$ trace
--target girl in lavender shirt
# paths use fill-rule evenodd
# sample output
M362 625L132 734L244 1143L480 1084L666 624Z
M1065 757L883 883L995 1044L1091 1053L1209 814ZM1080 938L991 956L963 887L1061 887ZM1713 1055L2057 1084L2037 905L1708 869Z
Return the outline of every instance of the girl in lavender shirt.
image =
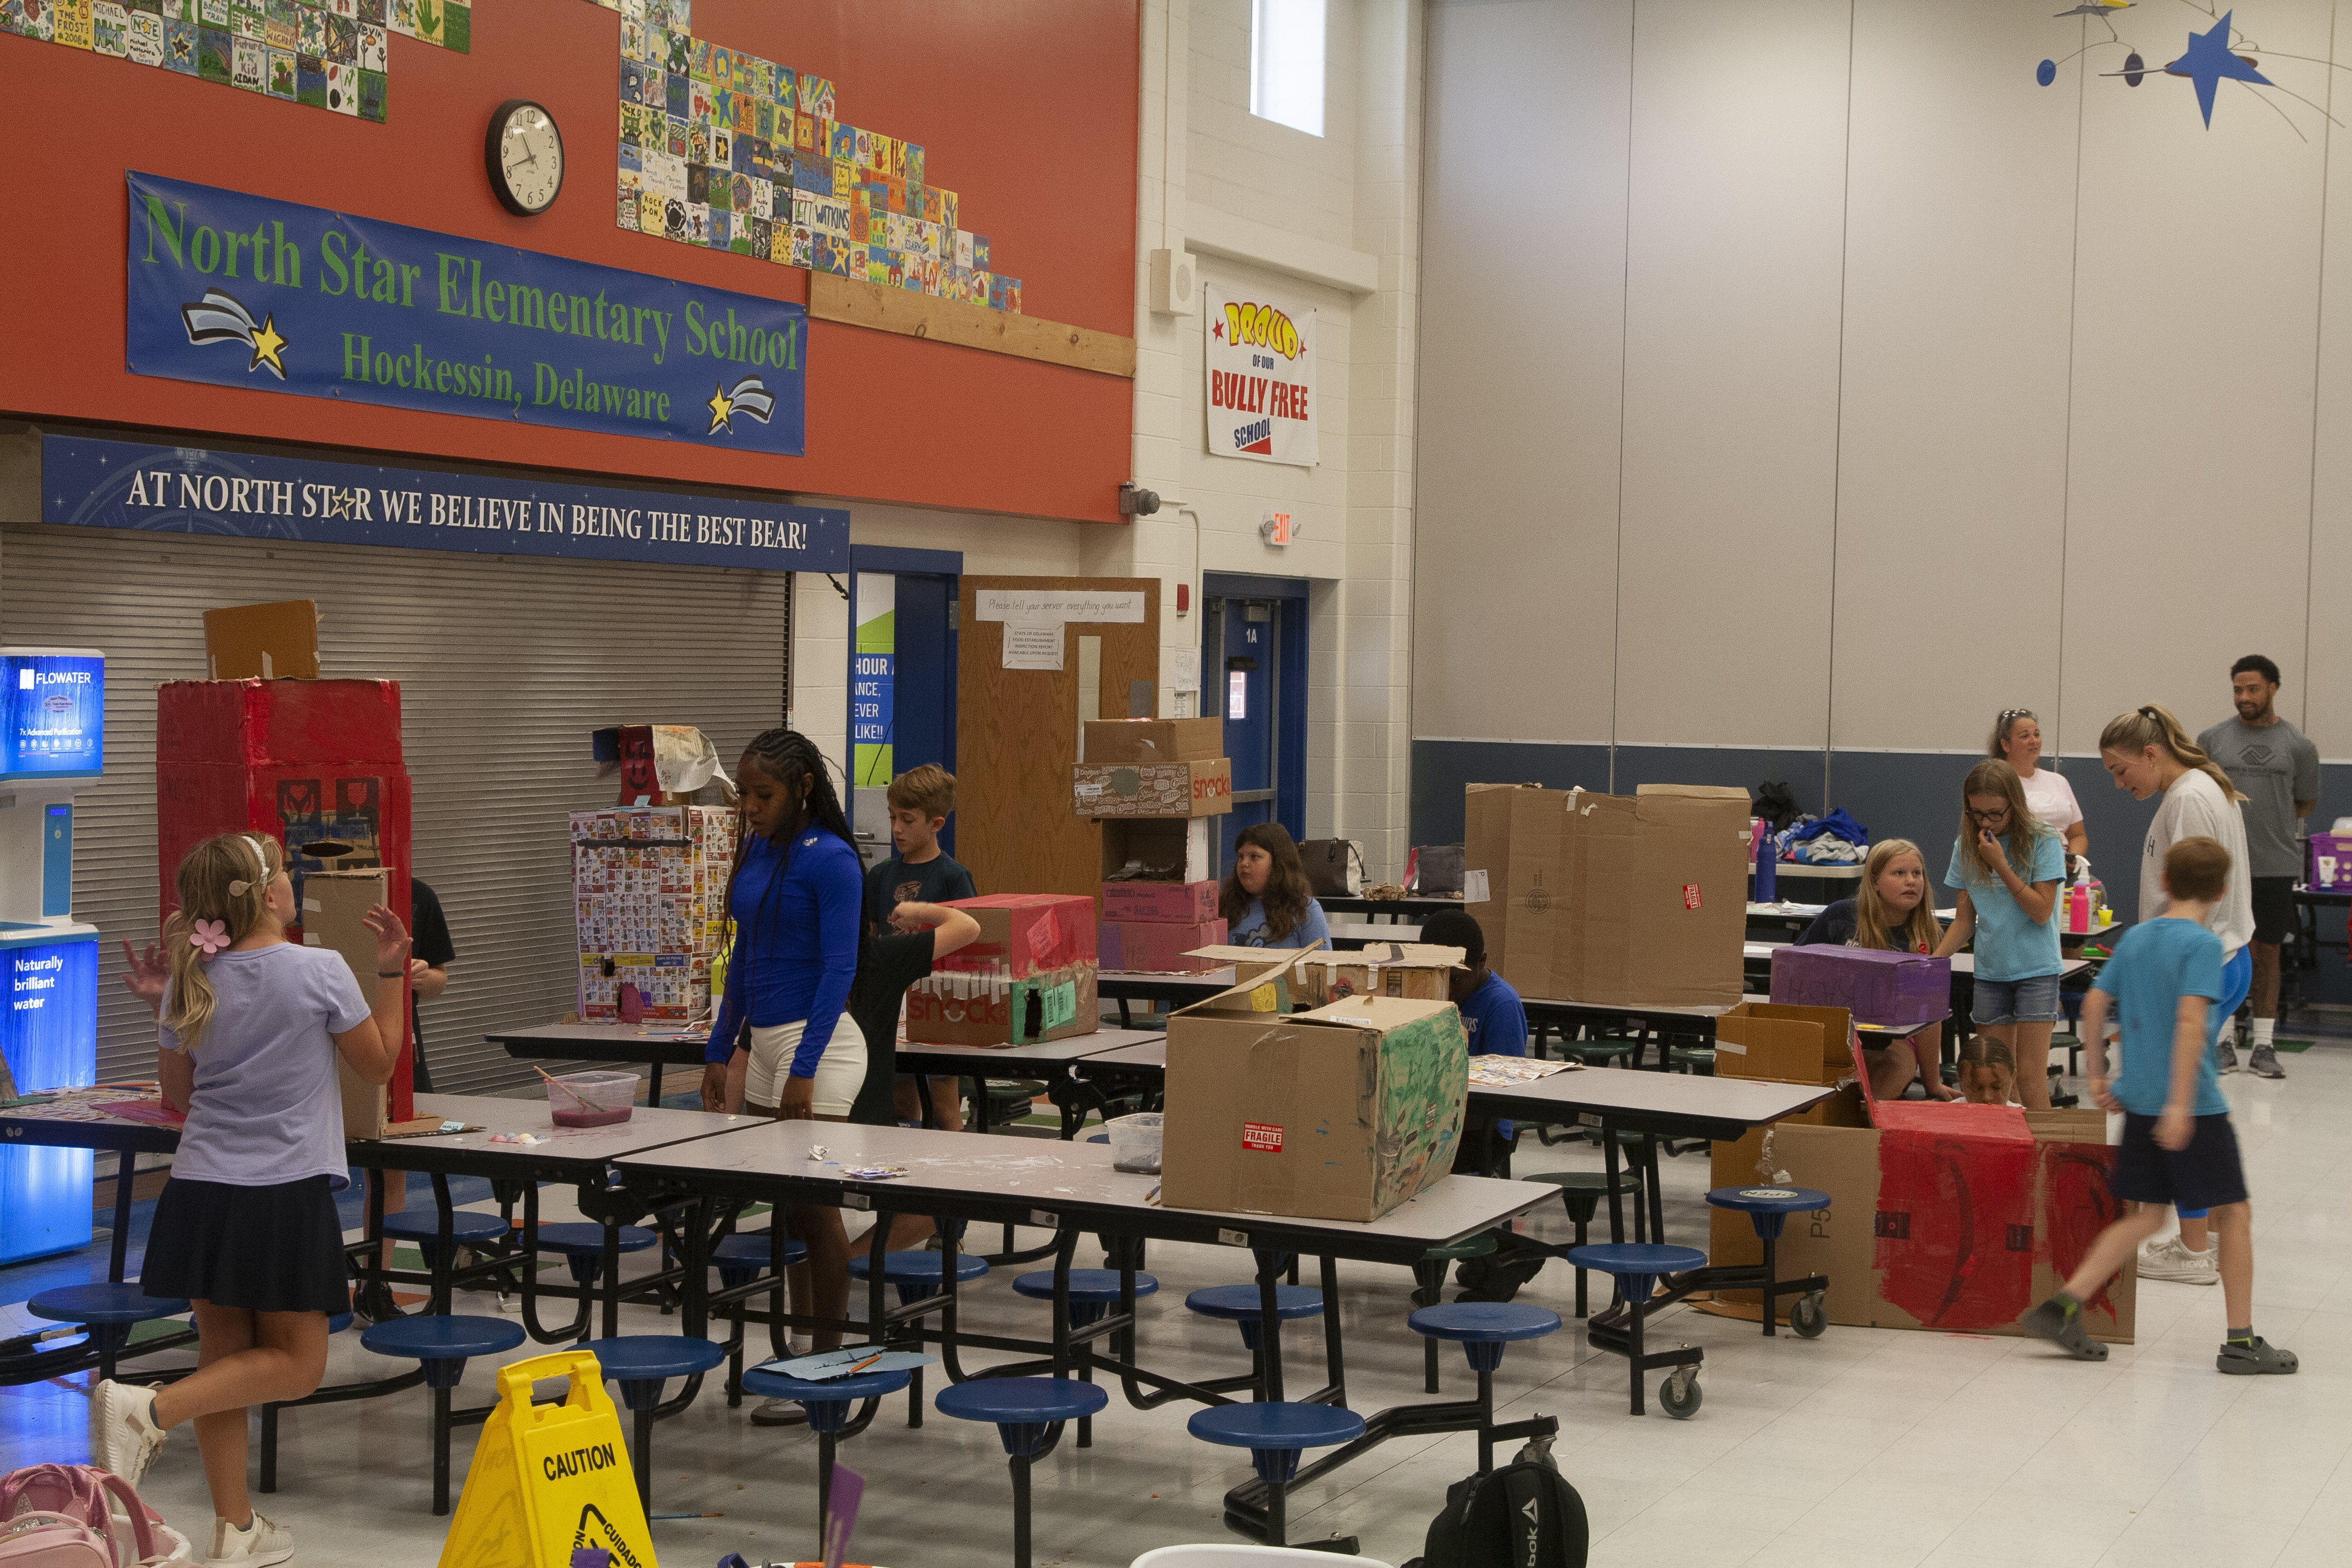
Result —
M92 1385L89 1417L90 1460L136 1484L173 1426L193 1421L215 1513L208 1563L264 1565L285 1562L294 1552L290 1533L253 1511L246 1486L247 1406L301 1399L318 1388L325 1369L329 1315L349 1309L341 1229L331 1191L347 1185L337 1058L372 1084L388 1080L399 1052L409 938L396 914L379 905L365 919L377 942L371 1004L339 952L288 942L297 907L278 842L260 836L223 835L194 846L175 874L180 908L164 925L163 954L133 961L131 987L157 1006L161 1026L159 1069L166 1101L187 1113L171 1178L158 1200L141 1280L146 1295L190 1300L202 1341L197 1372L155 1391L109 1380Z

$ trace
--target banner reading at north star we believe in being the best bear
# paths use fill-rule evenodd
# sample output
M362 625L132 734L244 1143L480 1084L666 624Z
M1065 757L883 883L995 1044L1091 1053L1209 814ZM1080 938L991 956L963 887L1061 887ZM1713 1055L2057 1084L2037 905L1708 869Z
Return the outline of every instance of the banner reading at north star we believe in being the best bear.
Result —
M1208 446L1210 453L1311 468L1318 463L1314 312L1259 293L1244 293L1213 283L1204 287Z
M132 374L787 455L803 452L807 322L803 306L130 172L126 365Z

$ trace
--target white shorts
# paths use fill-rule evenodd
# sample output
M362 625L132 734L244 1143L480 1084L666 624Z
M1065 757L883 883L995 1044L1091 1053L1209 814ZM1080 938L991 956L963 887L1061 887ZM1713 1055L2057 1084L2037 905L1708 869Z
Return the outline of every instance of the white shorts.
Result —
M847 1117L865 1079L867 1064L866 1045L859 1028L849 1015L841 1015L814 1074L815 1115ZM806 1025L804 1021L751 1029L745 1091L746 1102L763 1107L778 1106L793 1062L797 1054Z

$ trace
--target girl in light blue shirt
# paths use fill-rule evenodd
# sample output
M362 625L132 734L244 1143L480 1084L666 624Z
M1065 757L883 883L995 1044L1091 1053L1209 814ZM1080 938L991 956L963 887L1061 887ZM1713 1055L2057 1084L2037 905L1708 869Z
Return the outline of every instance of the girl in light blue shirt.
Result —
M1286 828L1276 822L1245 827L1236 837L1234 871L1226 878L1220 894L1219 915L1228 922L1228 939L1233 944L1265 948L1303 948L1329 937L1327 918L1312 893L1297 847Z
M1990 758L1972 767L1964 783L1962 820L1944 883L1958 891L1957 916L1936 952L1948 957L1975 940L1972 1021L1978 1032L2011 1047L2017 1093L2027 1109L2048 1109L2047 1058L2053 1026L2061 1014L2058 981L2063 966L2055 913L2057 892L2065 869L2062 837L2031 811L2018 773L2004 761Z

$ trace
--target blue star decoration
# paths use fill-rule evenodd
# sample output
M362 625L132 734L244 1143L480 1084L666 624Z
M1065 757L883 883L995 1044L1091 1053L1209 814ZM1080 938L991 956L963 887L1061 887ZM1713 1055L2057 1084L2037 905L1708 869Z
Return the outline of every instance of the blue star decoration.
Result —
M2230 51L2229 43L2233 12L2223 14L2215 27L2205 33L2189 35L2186 53L2165 68L2168 74L2186 77L2192 81L2206 127L2210 128L2217 84L2220 79L2233 79L2258 85L2273 85L2249 63Z

